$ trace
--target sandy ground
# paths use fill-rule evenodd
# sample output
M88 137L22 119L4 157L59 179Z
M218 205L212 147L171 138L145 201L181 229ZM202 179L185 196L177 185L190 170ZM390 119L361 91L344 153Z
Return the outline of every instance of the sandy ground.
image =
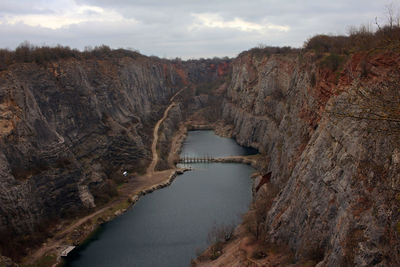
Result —
M239 225L235 231L235 235L233 239L227 242L224 246L221 252L221 256L214 260L209 259L208 251L206 251L194 262L192 266L201 267L218 267L222 266L239 267L245 266L248 267L266 266L265 267L291 266L291 254L284 249L269 245L264 244L261 242L256 242L255 239L248 234L242 225ZM263 257L257 257L253 255L258 252L263 252Z

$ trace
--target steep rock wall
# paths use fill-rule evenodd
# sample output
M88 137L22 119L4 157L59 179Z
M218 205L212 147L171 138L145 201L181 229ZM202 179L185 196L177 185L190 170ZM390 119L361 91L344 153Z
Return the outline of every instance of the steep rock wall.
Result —
M120 170L142 171L151 159L150 147L152 127L162 112L172 94L186 83L173 65L163 62L141 57L135 59L127 57L118 59L100 60L95 59L87 60L70 59L55 61L44 66L32 63L16 64L0 74L1 149L0 156L0 230L6 232L24 233L35 230L35 225L45 219L53 219L84 208L92 208L95 204L93 196L106 194L107 182L116 175L120 175Z
M361 54L349 56L338 71L334 71L325 66L312 54L261 55L248 52L241 55L233 63L232 81L227 88L223 109L223 119L230 128L232 136L241 144L257 148L268 157L265 172L272 171L272 183L279 186L280 190L263 223L266 233L266 240L289 246L299 259L308 258L329 266L371 265L380 263L386 266L399 265L399 233L397 229L399 220L399 159L400 96L398 89L400 84L399 55L394 53L369 55Z
M195 85L212 83L230 72L230 60L171 61L134 54L130 56L120 55L118 51L109 51L101 56L84 56L61 59L39 63L14 63L0 73L0 235L4 237L22 236L27 233L40 231L47 224L77 213L86 211L109 200L115 193L115 183L123 180L122 172L126 170L130 173L143 173L151 160L151 145L154 125L170 103L170 99L180 88L185 88L177 98L177 105L171 111L160 132L159 148L161 155L168 154L168 144L182 120L205 104L193 99ZM162 156L160 162L162 169L167 167L166 160ZM199 95L200 100L208 97Z
M206 60L202 59L200 60L191 60L183 62L174 62L174 65L180 69L184 70L190 83L187 89L178 94L173 101L177 104L170 110L167 118L161 125L159 133L160 133L157 148L159 152L159 161L156 167L157 170L163 170L173 167L173 161L170 157L172 152L177 148L172 148L173 141L177 134L179 135L183 133L177 133L180 127L187 122L187 120L195 116L194 120L201 120L211 123L220 118L220 105L222 98L218 90L230 76L231 72L231 60L227 59L210 59Z

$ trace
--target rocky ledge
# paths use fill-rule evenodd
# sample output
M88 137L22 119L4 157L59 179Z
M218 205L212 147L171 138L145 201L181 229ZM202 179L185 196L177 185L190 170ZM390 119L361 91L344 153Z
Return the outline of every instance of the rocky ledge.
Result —
M271 182L262 186L255 198L254 209L261 205L260 218L255 218L258 238L266 243L289 247L295 256L295 260L308 259L320 266L369 266L378 264L382 266L394 266L400 264L400 215L398 211L400 207L400 111L399 107L400 99L399 89L400 81L400 53L392 51L350 54L341 58L340 65L334 69L325 63L333 58L331 54L317 55L313 52L274 54L250 51L242 54L233 63L232 79L226 90L223 111L224 132L235 138L242 145L255 147L267 157L263 173L272 172Z

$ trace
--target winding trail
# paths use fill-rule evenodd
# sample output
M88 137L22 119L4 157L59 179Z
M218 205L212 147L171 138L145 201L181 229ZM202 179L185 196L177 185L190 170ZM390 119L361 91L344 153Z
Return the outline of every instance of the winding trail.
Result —
M84 223L98 215L106 211L112 205L108 205L103 208L80 219L66 228L62 231L54 235L54 237L47 241L46 245L43 245L32 254L24 259L25 263L33 263L43 257L47 252L52 251L62 251L59 249L66 246L64 239L66 235L70 233L76 229ZM58 257L56 262L53 267L57 266L60 262L60 258ZM112 204L114 204L118 201L113 201Z
M153 140L151 148L152 154L152 161L147 170L147 174L150 175L154 173L155 172L155 168L157 164L159 158L157 150L157 146L159 137L159 128L164 121L168 116L169 111L177 104L174 101L175 97L180 94L183 90L187 88L188 87L183 87L183 88L176 92L170 99L170 104L164 112L163 116L156 124L154 128L153 135Z
M125 186L119 189L119 196L98 210L79 219L67 226L61 231L57 233L40 247L30 252L32 253L23 259L23 265L31 264L37 261L45 255L50 253L57 254L57 260L53 267L59 264L61 260L58 254L61 248L71 244L65 238L72 232L83 224L96 217L106 212L115 205L124 201L141 191L155 186L164 183L169 176L176 170L172 169L156 172L155 170L159 157L157 151L157 145L159 137L159 128L163 122L167 117L170 110L178 104L174 102L175 97L188 87L183 87L170 98L170 104L164 112L163 116L155 125L153 133L153 141L151 149L152 153L152 161L147 170L146 174L137 178L133 181L128 182Z
M159 136L158 131L159 133L159 128L162 123L167 117L170 109L174 107L175 105L175 103L171 103L165 111L163 117L156 123L153 134L153 141L151 149L152 153L152 161L147 170L147 174L151 174L154 173L156 165L158 161L159 156L158 158L157 145Z

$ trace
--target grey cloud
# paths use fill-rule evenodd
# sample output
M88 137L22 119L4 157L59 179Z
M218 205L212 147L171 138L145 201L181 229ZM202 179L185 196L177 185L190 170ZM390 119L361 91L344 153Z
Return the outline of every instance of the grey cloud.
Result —
M260 0L244 1L222 0L217 1L213 0L187 0L183 1L179 0L141 0L137 1L123 0L116 0L112 1L102 0L78 0L75 2L111 8L121 9L138 8L165 10L175 10L175 12L216 12L233 16L244 16L248 18L260 18L266 16L270 16L291 14L318 15L323 15L331 12L343 14L348 13L357 13L369 11L376 11L382 9L383 1L363 0L354 1L342 0L338 0L334 1L330 0L310 1L306 0L293 0L289 1L273 0Z
M1 1L0 4L0 14L14 14L12 15L21 14L46 14L53 13L53 11L43 6L38 5L37 2L34 2L26 0L22 0L20 1Z
M225 0L182 1L174 0L157 1L153 0L139 0L135 1L121 0L108 1L104 0L74 0L77 4L101 7L107 10L113 10L127 19L134 19L138 23L132 23L128 21L116 22L85 22L54 30L20 24L12 25L0 24L0 34L8 37L0 39L0 47L14 47L24 40L29 40L36 44L58 44L67 45L81 49L88 45L94 45L107 44L114 48L125 47L133 47L148 55L191 58L196 57L233 56L259 44L301 46L308 37L318 33L345 33L348 25L357 25L371 21L377 16L382 16L385 4L380 1L364 0L355 1L341 0L332 1L324 0L316 1L296 0L292 1L262 0L245 1ZM290 30L286 32L274 31L261 32L253 31L246 32L231 28L218 28L202 27L189 31L189 26L196 22L193 13L200 14L205 13L218 14L224 21L230 21L237 17L245 21L260 24L268 23L289 26ZM3 0L0 9L7 4L12 2Z

